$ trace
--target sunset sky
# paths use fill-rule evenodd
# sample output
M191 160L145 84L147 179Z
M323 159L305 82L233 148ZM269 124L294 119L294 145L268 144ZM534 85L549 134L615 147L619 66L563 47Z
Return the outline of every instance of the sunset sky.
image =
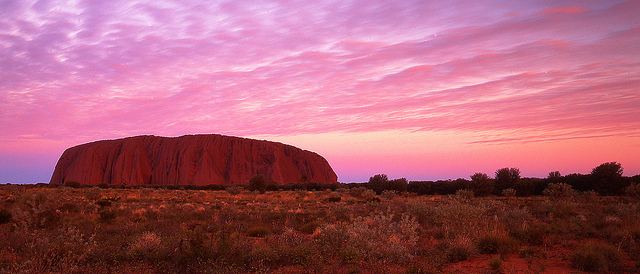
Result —
M406 1L173 1L60 1L0 0L0 183L48 182L60 155L68 147L92 141L139 135L177 136L189 134L214 133L282 142L319 153L327 159L342 182L360 182L380 173L411 180L466 179L476 171L491 175L501 167L518 167L524 177L546 177L550 171L585 174L601 163L615 161L622 164L626 176L640 174L640 1Z

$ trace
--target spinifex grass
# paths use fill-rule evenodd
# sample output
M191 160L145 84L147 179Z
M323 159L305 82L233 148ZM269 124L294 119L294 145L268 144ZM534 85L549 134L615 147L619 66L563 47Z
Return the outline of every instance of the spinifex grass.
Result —
M510 263L506 258L523 256L545 261L547 257L527 255L542 248L549 252L553 246L580 247L572 256L573 267L586 270L633 270L631 260L638 260L640 236L638 228L640 208L634 200L621 197L596 197L566 200L549 197L516 198L476 197L463 192L450 196L419 196L388 192L378 195L368 189L360 188L319 191L268 191L263 194L236 188L216 191L151 188L132 189L80 188L63 187L51 188L5 185L0 188L0 272L140 272L235 273L279 271L299 272L308 271L330 273L359 269L389 272L412 272L422 269L440 270L448 265L476 259L487 260L484 253L500 255L502 267ZM585 242L595 242L607 247L602 253ZM593 267L585 264L592 257L604 262ZM484 264L487 270L497 267Z

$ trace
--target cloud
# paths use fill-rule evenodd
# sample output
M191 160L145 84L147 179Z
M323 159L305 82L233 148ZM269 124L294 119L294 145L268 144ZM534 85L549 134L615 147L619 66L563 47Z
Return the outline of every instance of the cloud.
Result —
M232 134L294 134L328 132L362 132L384 130L445 130L450 128L480 132L489 129L533 131L540 129L558 132L592 127L607 134L637 129L639 65L639 26L633 15L634 1L613 2L600 5L579 2L558 4L525 3L472 5L434 1L347 2L319 2L305 6L290 2L265 2L189 3L164 1L87 2L69 3L10 1L3 8L0 36L1 115L0 126L12 130L2 134L5 140L33 134L49 138L66 138L69 132L80 132L87 139L146 133L181 135L192 132L222 132ZM538 133L522 137L540 139Z
M570 14L581 13L585 12L585 9L581 7L562 7L558 8L551 8L545 9L540 13L545 14Z

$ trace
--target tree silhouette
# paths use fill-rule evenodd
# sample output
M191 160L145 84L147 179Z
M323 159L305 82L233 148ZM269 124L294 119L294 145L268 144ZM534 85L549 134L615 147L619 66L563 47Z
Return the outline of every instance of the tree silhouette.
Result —
M549 172L548 177L546 178L551 179L557 179L562 177L560 172L558 171L552 171L554 172Z
M572 186L574 190L581 191L587 191L592 190L594 189L593 184L593 180L591 175L586 175L575 173L571 174L569 174L562 177L562 180L553 182L549 181L551 183L556 183L560 182L568 184Z
M377 193L380 194L387 187L388 183L388 176L385 174L377 174L369 179L367 186L369 189L373 190Z
M475 196L487 196L492 194L494 189L494 182L487 174L483 173L476 173L470 176L471 180L471 188L473 191Z
M404 192L407 190L408 184L408 180L405 178L398 178L400 179L396 179L388 181L388 185L387 190L394 190L398 192Z
M252 176L249 181L249 189L252 190L257 190L261 192L262 193L266 192L267 184L267 180L265 176L261 174L257 174L257 175Z
M494 193L501 193L503 189L512 188L520 178L520 173L519 169L515 168L503 168L499 169L495 172L495 178L496 182L495 186Z
M518 196L523 196L525 197L534 195L539 187L540 184L544 183L544 180L537 178L521 178L515 182L513 187L511 188L515 189ZM544 188L544 187L540 190L541 192ZM542 193L537 193L540 194Z
M629 184L629 180L625 180L622 175L623 173L623 169L620 163L614 162L607 162L596 167L592 169L591 176L593 182L594 190L604 195L615 194L620 194L623 188Z

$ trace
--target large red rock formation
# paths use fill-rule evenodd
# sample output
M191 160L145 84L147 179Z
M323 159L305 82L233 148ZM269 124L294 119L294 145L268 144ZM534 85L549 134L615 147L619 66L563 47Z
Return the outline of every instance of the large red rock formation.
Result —
M144 185L197 185L220 184L248 184L250 178L257 174L262 174L270 181L274 181L280 184L299 182L304 174L309 181L332 183L337 181L336 175L326 160L318 154L280 143L219 135L190 135L178 137L138 136L121 139L100 141L79 145L68 149L63 153L56 166L50 184L63 184L69 180L89 185L106 184Z

